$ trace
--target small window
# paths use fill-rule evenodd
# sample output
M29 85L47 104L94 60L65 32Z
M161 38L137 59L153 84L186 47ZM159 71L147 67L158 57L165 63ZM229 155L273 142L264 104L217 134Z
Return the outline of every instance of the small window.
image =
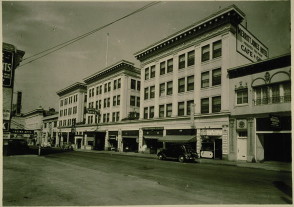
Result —
M187 79L187 91L195 90L194 89L194 75L190 76L188 76Z
M131 89L134 89L135 91L136 87L136 80L132 79L131 80Z
M179 69L185 68L185 54L183 54L179 56Z
M149 109L149 118L154 118L154 106L151 106Z
M148 80L149 78L149 68L146 68L145 71L145 80Z
M219 85L221 84L221 70L220 68L218 69L212 70L212 86Z
M188 62L187 60L188 64L187 62L188 66L191 66L195 64L195 51L194 50L189 52L188 53Z
M222 44L221 40L214 42L213 45L213 58L221 57L222 55Z
M165 73L165 62L161 62L160 65L160 75L166 74Z
M151 70L150 74L150 78L154 78L155 76L155 66L151 66L150 70Z
M246 89L247 90L242 90L236 91L237 97L237 104L244 104L248 103L248 90Z
M205 99L201 99L201 111L202 115L204 113L209 113L209 98L203 98Z
M202 59L201 57L202 62L209 60L210 53L209 52L209 45L205 45L207 46L203 46L202 49Z
M149 98L148 96L149 92L149 88L147 86L144 90L144 98L145 100Z
M159 117L164 117L164 105L159 105Z
M218 97L213 97L212 100L212 112L214 113L222 111L221 110L221 97L220 96Z
M178 80L178 93L184 92L185 90L185 78L182 78Z
M144 119L148 119L148 107L145 107L144 110Z
M168 61L167 59L167 73L173 72L173 59L169 59Z
M201 88L204 88L209 87L209 72L203 72L201 75Z
M150 89L150 98L154 98L155 96L155 86L151 86Z
M174 82L170 81L168 82L167 83L167 95L171 95L173 92L173 83Z
M160 86L159 96L161 96L165 95L165 83L161 83Z
M172 104L167 104L166 107L166 117L171 117L172 115Z
M185 111L184 109L185 107L185 103L183 102L178 102L178 116L183 116Z

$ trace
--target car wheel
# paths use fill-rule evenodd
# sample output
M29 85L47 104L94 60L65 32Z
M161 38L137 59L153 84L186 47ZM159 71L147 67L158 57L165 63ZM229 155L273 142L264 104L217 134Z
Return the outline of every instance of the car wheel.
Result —
M182 155L181 154L178 158L178 161L182 163L185 162L185 157Z
M163 154L159 154L158 157L159 160L164 160L164 158Z

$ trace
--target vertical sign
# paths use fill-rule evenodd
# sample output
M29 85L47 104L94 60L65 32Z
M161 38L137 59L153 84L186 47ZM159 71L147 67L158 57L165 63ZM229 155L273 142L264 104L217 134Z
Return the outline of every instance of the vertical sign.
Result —
M228 151L228 127L227 125L223 125L222 132L222 154L226 154L230 153Z
M14 75L13 70L13 59L14 53L10 51L4 50L3 51L2 61L3 63L3 87L13 88L13 76Z
M269 53L268 48L246 29L246 28L239 24L237 28L237 45L236 43L237 48L236 48L239 53L245 57L253 62L257 62L258 61L267 59L269 57Z

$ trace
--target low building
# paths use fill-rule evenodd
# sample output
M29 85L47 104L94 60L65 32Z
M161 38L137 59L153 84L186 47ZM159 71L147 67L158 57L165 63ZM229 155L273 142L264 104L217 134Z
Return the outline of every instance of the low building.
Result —
M43 121L42 136L42 146L56 146L57 144L58 134L58 130L57 125L59 113L57 112L54 114L43 117Z
M245 160L250 162L269 161L285 161L290 162L292 156L291 149L292 143L291 134L291 54L273 58L255 63L237 67L228 70L228 74L230 79L230 94L229 99L231 115L229 129L229 160Z

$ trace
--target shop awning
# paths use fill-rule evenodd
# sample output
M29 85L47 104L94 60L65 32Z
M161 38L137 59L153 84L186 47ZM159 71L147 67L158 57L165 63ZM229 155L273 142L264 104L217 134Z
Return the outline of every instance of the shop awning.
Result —
M135 139L139 137L137 136L122 136L122 138L134 138Z
M162 136L144 136L144 139L158 139L162 138Z
M192 135L166 135L168 136L164 136L159 139L158 140L158 141L163 142L185 143L186 142L194 142L196 141L196 137Z

